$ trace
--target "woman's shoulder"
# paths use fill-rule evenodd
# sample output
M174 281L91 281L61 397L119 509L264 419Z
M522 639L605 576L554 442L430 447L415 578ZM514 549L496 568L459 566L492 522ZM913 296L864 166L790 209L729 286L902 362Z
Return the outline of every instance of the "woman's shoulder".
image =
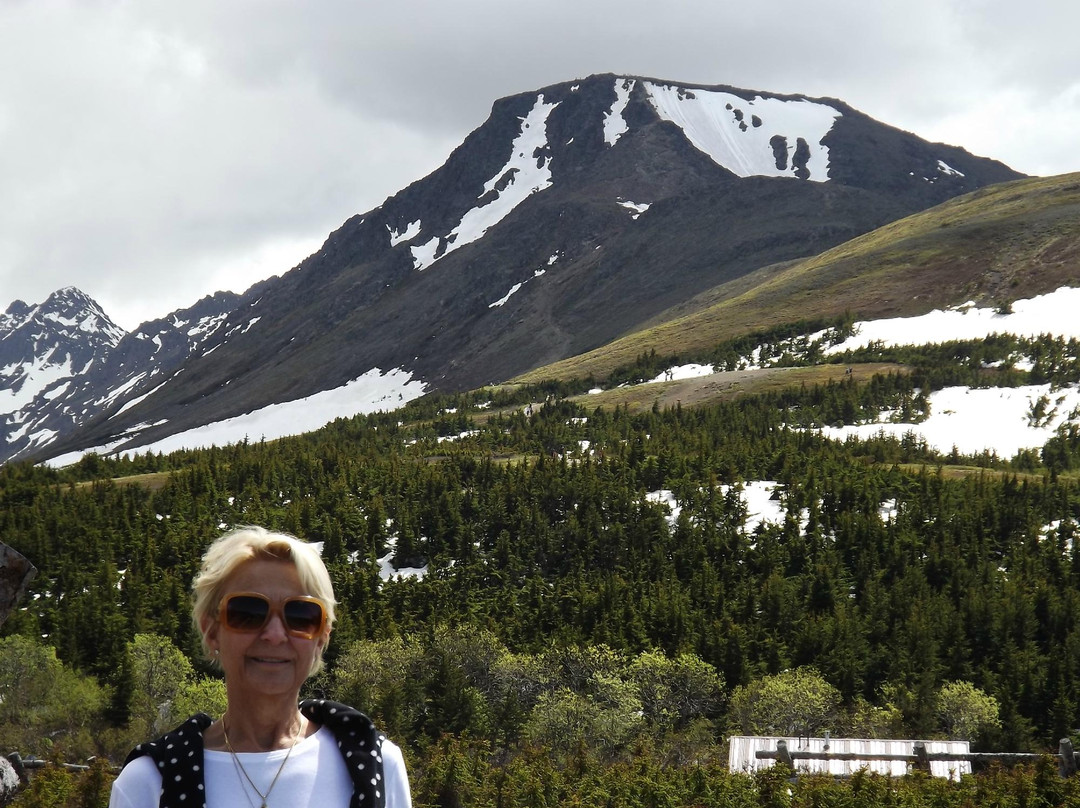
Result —
M384 740L381 749L381 756L383 771L383 779L386 808L411 808L411 792L404 759L400 748L390 740Z
M336 736L340 750L349 762L347 768L359 791L366 792L373 786L371 796L376 798L369 804L379 804L383 799L387 808L408 808L411 804L408 781L403 754L398 746L377 729L369 717L346 704L320 699L301 702L301 711L310 719L322 724ZM368 763L372 756L377 760L379 768L375 778L370 778ZM381 785L375 786L380 779Z
M322 724L332 727L345 724L358 724L374 727L373 723L368 716L355 708L343 703L325 699L306 699L301 702L299 706L302 713L310 719Z
M198 713L187 720L171 731L157 738L138 745L132 750L125 761L125 765L140 757L147 756L159 761L168 756L171 750L178 748L194 749L202 747L202 736L207 727L212 723L213 719L204 713Z
M126 806L157 806L161 790L162 778L157 765L153 759L146 755L135 759L130 759L113 782L110 799L110 808L126 808Z

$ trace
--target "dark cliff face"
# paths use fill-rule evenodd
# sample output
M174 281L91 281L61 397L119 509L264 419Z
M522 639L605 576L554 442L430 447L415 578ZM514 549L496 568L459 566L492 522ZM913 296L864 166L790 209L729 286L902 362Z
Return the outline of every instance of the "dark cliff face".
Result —
M221 308L221 326L203 344L169 354L184 369L124 412L91 420L50 447L54 452L103 444L139 424L164 422L141 432L140 442L347 383L372 369L407 368L433 388L452 391L503 380L525 370L602 345L708 288L777 261L811 255L902 216L987 184L1021 176L1003 165L884 126L836 101L772 95L723 87L697 87L605 75L496 100L488 120L464 140L442 167L333 232L319 251L291 271ZM147 360L131 342L121 348L135 365ZM146 383L133 387L127 400L152 388Z
M846 111L822 142L831 149L830 176L839 184L897 196L920 210L985 186L1019 178L1023 175L998 162L974 156L959 147L927 142L901 130L880 123L843 105L839 105Z

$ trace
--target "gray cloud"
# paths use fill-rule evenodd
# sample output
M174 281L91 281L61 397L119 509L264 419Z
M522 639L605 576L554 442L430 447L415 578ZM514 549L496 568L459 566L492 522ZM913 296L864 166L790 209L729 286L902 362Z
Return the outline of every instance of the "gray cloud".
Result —
M61 285L78 285L96 298L127 328L222 288L242 289L262 277L287 271L351 214L362 212L438 166L468 132L481 124L495 98L599 72L646 75L678 81L837 97L885 122L998 159L1029 173L1058 173L1080 168L1073 143L1080 119L1080 85L1070 62L1080 8L1066 1L916 0L902 4L823 0L819 3L728 4L694 0L550 0L542 5L500 0L404 0L396 4L330 0L310 4L299 0L161 0L30 3L0 0L0 308L17 297L36 302Z

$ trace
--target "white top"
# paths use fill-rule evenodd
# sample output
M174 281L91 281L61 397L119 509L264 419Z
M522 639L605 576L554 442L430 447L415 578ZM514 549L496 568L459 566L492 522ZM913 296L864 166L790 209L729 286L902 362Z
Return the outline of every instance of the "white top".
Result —
M344 760L331 731L322 726L315 734L297 743L267 800L267 808L348 808L353 788ZM230 752L204 750L204 779L207 808L259 808L261 799L244 777ZM113 808L157 808L162 787L161 776L151 757L144 755L128 764L113 783L109 806ZM383 769L387 808L412 808L407 775L401 750L387 739L382 746ZM288 749L259 753L237 753L237 757L250 778L264 794L276 775ZM201 801L193 795L193 807L199 806Z

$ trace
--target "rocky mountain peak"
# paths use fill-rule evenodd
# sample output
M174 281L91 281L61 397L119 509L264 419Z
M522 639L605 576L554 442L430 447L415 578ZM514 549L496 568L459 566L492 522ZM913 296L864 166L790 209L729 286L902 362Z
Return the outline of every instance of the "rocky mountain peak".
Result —
M39 305L31 305L15 300L0 319L0 437L7 439L0 458L18 458L77 428L89 419L114 413L176 370L212 338L242 298L234 293L224 292L203 298L191 307L144 324L129 334L114 323L92 297L71 285L55 291Z
M76 287L70 286L58 290L49 295L43 303L33 306L17 300L10 305L0 322L0 351L10 359L12 353L29 344L37 354L43 346L52 345L69 347L77 353L82 346L91 345L95 350L116 345L126 332L108 317L97 302Z

